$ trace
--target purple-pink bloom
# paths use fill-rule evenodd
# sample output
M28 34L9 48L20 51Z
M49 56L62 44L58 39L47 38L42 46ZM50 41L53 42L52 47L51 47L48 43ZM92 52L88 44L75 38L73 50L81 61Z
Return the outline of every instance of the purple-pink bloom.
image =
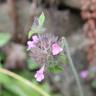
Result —
M34 43L38 43L39 39L35 34L33 37L32 35L32 38Z
M58 44L59 43L54 43L52 46L52 54L54 55L58 55L59 53L63 51L63 47L62 49Z
M41 82L44 78L44 67L46 66L43 66L36 72L35 77L38 82Z
M33 41L28 41L27 43L28 47L27 50L30 50L31 48L35 48L36 46Z
M28 47L27 50L31 50L29 49L34 48L36 47L36 43L40 42L39 41L39 38L35 35L33 36L32 37L32 41L28 41L27 43Z
M80 72L80 74L81 78L86 79L88 76L88 70L84 70Z

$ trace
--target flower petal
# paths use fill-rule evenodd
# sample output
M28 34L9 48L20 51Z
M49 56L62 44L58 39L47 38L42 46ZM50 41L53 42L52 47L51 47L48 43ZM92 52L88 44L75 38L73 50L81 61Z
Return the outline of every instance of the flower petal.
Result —
M34 43L38 43L39 39L35 34L33 37L32 35L32 38Z
M63 51L63 47L62 49L58 44L59 43L54 43L52 46L52 54L54 55L58 55L59 53Z
M44 79L44 67L46 66L42 66L36 73L35 76L36 80L40 82L41 81Z
M35 48L36 46L33 41L28 41L27 43L28 47L27 50L30 50L31 48Z
M80 72L80 74L81 78L86 79L88 75L88 70L84 70Z
M40 82L44 79L44 75L43 74L37 78L35 79L39 82Z

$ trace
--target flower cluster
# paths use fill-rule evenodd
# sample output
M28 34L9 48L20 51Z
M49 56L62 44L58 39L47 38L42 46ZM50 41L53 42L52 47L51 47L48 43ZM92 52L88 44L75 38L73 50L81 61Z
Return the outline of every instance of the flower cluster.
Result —
M31 28L31 29L28 34L28 38L32 40L29 40L27 43L28 47L27 50L30 51L30 55L38 65L43 66L36 72L35 77L38 82L39 80L39 82L43 80L44 78L45 66L47 70L48 67L49 69L50 64L52 66L54 62L52 61L56 61L54 60L56 56L57 57L56 55L59 55L63 50L64 49L60 46L62 45L59 39L57 39L59 38L50 33L45 33L45 28L43 27L45 19L44 13L42 11L42 13L39 17L39 18L36 17ZM35 34L37 35L34 35Z
M41 68L36 72L35 76L36 80L40 82L41 81L44 79L45 63L46 64L48 58L50 58L50 56L54 56L59 54L59 53L63 51L63 48L61 48L59 42L58 43L58 38L56 37L52 34L51 34L45 33L47 34L43 34L33 35L31 40L27 42L28 47L27 50L31 51L31 53L32 57L36 60L34 61L38 61L36 62L39 63L43 64Z

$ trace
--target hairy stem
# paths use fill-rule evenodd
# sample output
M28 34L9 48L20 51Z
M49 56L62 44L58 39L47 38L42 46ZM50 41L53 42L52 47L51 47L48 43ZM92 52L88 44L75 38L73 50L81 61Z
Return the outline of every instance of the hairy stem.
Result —
M74 74L78 87L80 94L80 96L84 96L83 89L80 83L79 77L77 73L76 69L72 60L71 55L69 49L69 48L66 38L64 38L64 42L66 50L67 55L69 62L70 65Z
M43 96L51 96L49 94L44 91L36 85L33 83L32 83L29 81L18 75L14 73L3 68L0 68L0 73L2 73L11 77L22 82L30 87L38 92Z

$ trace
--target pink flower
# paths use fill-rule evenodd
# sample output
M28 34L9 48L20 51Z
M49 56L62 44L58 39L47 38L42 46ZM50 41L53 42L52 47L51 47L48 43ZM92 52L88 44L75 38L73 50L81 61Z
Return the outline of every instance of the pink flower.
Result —
M36 46L33 41L28 41L27 43L28 47L27 50L30 50L31 48L35 48Z
M54 55L58 55L59 53L63 51L63 47L62 49L58 44L59 43L54 43L52 46L52 54Z
M38 82L41 82L44 78L44 67L46 66L43 66L36 72L35 77Z
M88 75L88 70L84 70L80 72L80 74L81 78L86 79Z
M35 35L33 36L32 37L32 41L28 41L27 43L28 47L27 50L31 50L29 49L34 48L36 47L36 43L40 42L39 41L39 38Z
M32 38L34 43L38 43L39 39L35 34L33 37L32 35Z

